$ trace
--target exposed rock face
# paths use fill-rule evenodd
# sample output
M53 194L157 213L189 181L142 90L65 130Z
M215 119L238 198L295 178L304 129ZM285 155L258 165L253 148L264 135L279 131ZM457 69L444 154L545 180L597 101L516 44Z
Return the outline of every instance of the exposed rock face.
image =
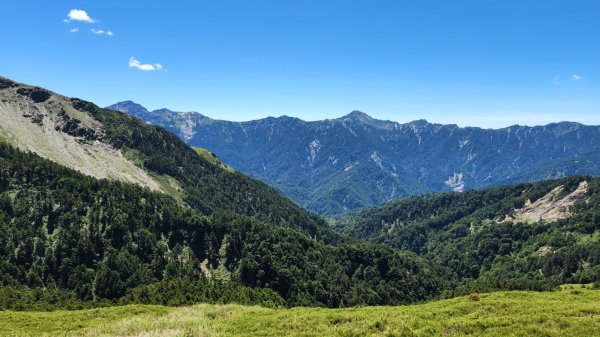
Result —
M515 210L513 214L508 215L502 221L508 221L534 223L541 221L552 222L571 216L570 207L587 193L588 189L588 182L583 180L574 191L566 195L561 197L561 193L564 187L562 186L557 187L541 198L532 203L529 199L522 208Z
M16 92L21 95L24 96L28 97L36 103L40 103L44 102L50 98L51 94L45 90L37 88L19 88Z
M103 125L88 114L73 107L75 101L39 88L22 85L0 77L0 135L18 147L38 154L44 157L94 177L115 179L135 183L159 191L159 184L152 179L143 169L137 166L119 151L104 141Z
M126 101L112 105L108 108L135 116L150 124L160 125L177 135L185 141L190 141L194 136L196 132L196 129L200 124L209 122L212 120L196 112L176 112L166 109L161 109L150 111L140 105L130 101Z
M0 90L14 87L17 85L16 83L7 79L1 78L0 79Z
M58 115L60 118L60 122L56 125L55 130L59 130L69 135L88 141L102 140L103 136L101 133L91 128L88 128L82 125L81 121L75 118L70 117L64 110L61 110ZM62 122L62 124L59 123Z

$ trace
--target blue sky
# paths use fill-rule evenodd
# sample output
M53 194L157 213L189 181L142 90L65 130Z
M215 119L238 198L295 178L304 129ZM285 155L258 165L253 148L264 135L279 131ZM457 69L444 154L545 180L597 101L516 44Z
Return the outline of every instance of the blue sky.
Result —
M532 125L567 120L600 125L600 1L509 1L438 1L311 1L227 1L8 1L3 2L0 14L0 74L18 81L42 86L63 94L90 100L102 106L129 99L152 109L165 107L182 111L197 111L213 118L239 120L285 115L311 120L340 117L354 110L361 110L377 118L404 122L419 119L465 126L501 127L516 124Z

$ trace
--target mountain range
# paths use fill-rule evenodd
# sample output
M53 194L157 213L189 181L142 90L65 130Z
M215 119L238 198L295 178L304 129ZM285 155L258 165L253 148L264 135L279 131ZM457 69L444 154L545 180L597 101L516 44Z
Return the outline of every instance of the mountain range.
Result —
M287 116L242 122L216 120L195 112L177 112L166 109L150 111L136 103L125 101L107 107L138 117L148 123L164 126L191 146L204 148L216 154L225 164L275 187L303 207L323 215L335 215L408 196L441 191L464 191L521 182L578 175L600 175L600 127L570 122L563 122L533 127L516 125L500 129L488 129L437 124L419 120L403 124L375 119L362 112L355 111L341 118L309 122Z
M394 305L497 289L552 290L565 283L597 283L600 279L600 178L578 176L478 190L460 187L465 177L456 177L446 192L402 199L345 215L330 221L303 209L271 187L222 163L217 157L201 148L194 149L160 125L149 125L137 117L0 77L0 309L39 310L88 307L132 303L180 305L202 302L258 304L266 306L321 306ZM352 135L333 143L335 135L328 133L308 153L309 163L316 164L327 144L347 147L351 155L357 151L351 140L379 130L380 141L398 134L395 123L375 120L357 111L342 119L309 123L289 118L270 119L270 124L286 122L309 129L327 123L333 131L346 130ZM582 147L596 135L588 128L570 122L541 128L555 138L576 139ZM400 171L380 155L369 158L376 165L370 170L390 170L399 176ZM282 140L293 137L292 133L284 137L273 127L272 138ZM574 160L556 161L563 167L579 167ZM421 122L424 132L436 134L429 123ZM439 126L438 133L449 133L448 126ZM548 167L557 167L556 162L547 161ZM369 166L355 164L368 172ZM287 165L284 157L276 164ZM375 143L374 137L363 149Z

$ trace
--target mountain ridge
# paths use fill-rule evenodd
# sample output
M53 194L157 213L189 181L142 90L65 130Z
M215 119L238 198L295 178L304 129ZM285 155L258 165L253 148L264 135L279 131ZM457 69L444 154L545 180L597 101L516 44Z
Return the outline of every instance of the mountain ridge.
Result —
M346 114L339 117L313 120L305 120L299 117L285 115L275 116L269 116L253 119L238 121L214 118L199 112L193 110L187 111L176 111L165 107L149 110L141 104L130 100L124 100L105 107L106 108L115 110L134 115L136 109L142 110L147 113L167 113L193 115L215 121L241 124L267 120L297 120L306 123L317 123L321 122L350 120L359 121L372 120L380 122L402 125L411 125L422 126L427 125L453 127L464 129L492 130L497 131L516 128L529 128L550 127L564 125L593 126L600 126L600 125L586 124L578 122L565 120L544 124L528 125L514 124L497 128L476 126L468 125L462 126L452 123L447 124L435 122L431 122L423 118L416 119L405 122L399 122L386 119L379 119L372 116L365 112L358 110L354 110Z
M577 157L595 158L600 151L600 126L589 126L574 122L560 122L539 126L525 126L515 125L497 129L431 123L423 119L402 123L375 119L363 112L354 111L340 118L310 121L285 116L238 122L213 119L197 113L179 113L166 109L159 113L137 114L139 118L153 124L163 125L191 145L205 148L217 155L225 164L273 186L307 209L326 215L334 215L361 208L377 205L395 199L429 192L458 191L497 186L509 181L514 183L582 174L599 176L600 170L596 164L577 164ZM129 113L127 106L109 106ZM565 160L571 160L568 169L564 167Z
M86 174L99 178L112 178L124 181L136 183L154 190L160 190L159 184L146 172L137 166L122 152L110 146L106 141L106 134L102 124L73 107L70 100L66 97L42 88L14 82L6 78L0 77L0 133L20 148L32 151L44 157L64 164Z
M0 80L1 110L4 118L0 135L0 293L6 298L18 299L6 304L11 308L56 305L56 295L67 305L98 305L98 301L187 304L197 301L239 301L269 305L314 306L343 306L408 303L445 295L497 289L552 290L562 283L595 283L600 277L598 235L600 195L600 179L583 176L460 193L452 192L405 199L357 213L327 224L323 218L305 211L272 188L227 167L207 150L195 150L161 126L150 125L131 115L100 107L81 99L58 96L44 89ZM343 163L343 177L331 181L357 190L364 203L371 202L360 191L369 190L368 181L363 179L374 172L390 172L406 186L424 183L410 177L410 166L395 166L393 149L372 150L377 142L396 138L391 147L407 140L428 159L432 134L439 133L454 144L458 128L416 123L400 130L387 130L388 122L374 134L374 125L357 112L345 120L307 125L291 118L258 120L249 125L224 124L242 131L227 134L230 143L264 134L263 145L267 151L283 146L285 151L269 152L282 157L273 159L295 170L294 158L302 160L299 169L317 173L324 162L335 166L334 159L323 155L333 146L347 150L355 161ZM68 157L49 159L38 155L44 143L52 149L70 143L76 150L100 144L123 154L125 159L160 183L163 194L133 182L94 177L66 166ZM561 168L578 167L582 161L595 170L596 154L560 161ZM340 196L327 183L314 191L321 204ZM456 172L444 182L452 190L464 190L465 174ZM553 134L569 136L582 126L567 124L549 127ZM375 194L396 182L383 174ZM321 139L296 131L320 131ZM19 148L15 147L43 130L39 137ZM593 143L588 131L576 134ZM368 157L366 163L360 156L366 148ZM289 140L297 138L300 151ZM445 153L443 148L433 152L435 156ZM529 135L539 132L519 129Z

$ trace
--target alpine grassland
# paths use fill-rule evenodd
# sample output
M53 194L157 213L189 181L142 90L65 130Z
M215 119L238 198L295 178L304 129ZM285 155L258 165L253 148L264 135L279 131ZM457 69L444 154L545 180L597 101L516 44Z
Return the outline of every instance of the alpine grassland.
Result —
M204 336L540 336L600 336L600 291L580 286L565 286L560 291L548 292L529 292L519 291L484 293L477 296L465 296L413 305L401 306L377 306L340 309L310 308L272 309L256 306L198 304L185 307L174 307L139 305L120 306L74 311L32 312L0 311L0 336Z

